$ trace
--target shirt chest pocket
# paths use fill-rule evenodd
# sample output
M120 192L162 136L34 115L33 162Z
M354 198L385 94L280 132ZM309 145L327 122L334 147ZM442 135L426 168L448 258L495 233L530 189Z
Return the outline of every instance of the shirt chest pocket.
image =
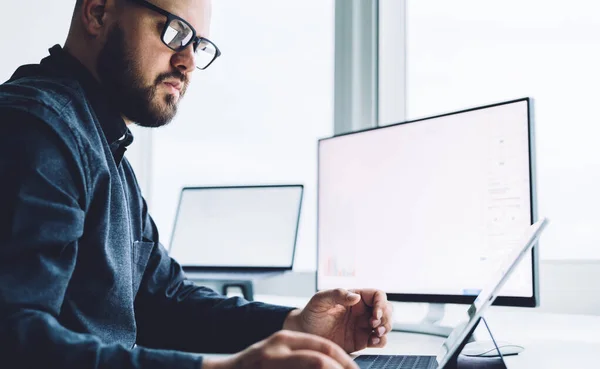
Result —
M133 291L133 295L135 296L139 289L140 283L141 283L151 254L155 243L153 242L135 241L133 245L132 275Z

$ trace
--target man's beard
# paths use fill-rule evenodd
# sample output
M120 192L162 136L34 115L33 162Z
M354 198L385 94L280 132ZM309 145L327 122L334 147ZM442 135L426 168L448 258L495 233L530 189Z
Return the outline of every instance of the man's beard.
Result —
M104 88L112 104L114 104L125 117L143 127L160 127L169 123L176 115L178 102L183 96L188 83L186 76L178 71L160 74L152 86L145 86L138 66L128 52L123 31L119 26L115 26L110 32L106 43L99 55L97 61L98 73ZM167 94L164 100L164 106L156 99L158 87L162 82L171 78L175 78L182 82L183 86L178 100L171 94Z

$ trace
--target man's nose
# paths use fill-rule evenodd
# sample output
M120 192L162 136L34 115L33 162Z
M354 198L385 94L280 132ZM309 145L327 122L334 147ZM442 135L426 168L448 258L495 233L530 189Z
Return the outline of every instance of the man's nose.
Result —
M191 72L195 70L196 66L194 49L193 48L193 44L190 44L189 46L182 50L174 54L172 58L172 65L182 72Z

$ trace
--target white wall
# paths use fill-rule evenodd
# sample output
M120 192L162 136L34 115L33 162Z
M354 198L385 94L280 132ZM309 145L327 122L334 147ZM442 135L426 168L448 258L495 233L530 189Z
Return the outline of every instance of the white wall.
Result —
M535 100L539 214L550 218L551 222L540 246L540 254L542 259L600 259L600 146L597 141L600 134L597 109L599 96L597 91L600 84L600 23L600 4L594 1L578 0L567 2L536 0L509 0L494 2L471 0L446 1L442 0L414 1L407 2L407 78L408 118L426 116L531 95Z
M331 136L333 129L333 58L334 26L333 0L282 1L278 0L230 0L213 2L213 23L211 38L222 51L223 55L205 71L196 71L192 85L181 104L180 113L170 126L156 130L153 139L153 151L151 211L160 231L163 244L169 244L180 188L187 185L201 186L206 185L299 183L306 185L295 263L295 270L314 270L316 266L316 189L317 138Z
M0 82L6 81L18 67L23 64L37 63L44 57L48 55L48 49L56 44L64 44L67 34L74 6L76 0L57 0L51 1L29 0L22 0L18 1L0 1L0 13L2 17L0 24Z

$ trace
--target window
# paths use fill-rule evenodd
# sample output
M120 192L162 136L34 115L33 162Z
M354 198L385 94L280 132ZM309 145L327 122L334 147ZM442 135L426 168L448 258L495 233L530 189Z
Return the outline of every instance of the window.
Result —
M163 244L169 243L180 190L184 186L299 183L306 185L295 259L295 270L314 270L316 263L316 223L317 139L333 135L334 2L321 0L286 1L274 0L231 0L213 2L213 18L210 38L218 45L223 54L209 69L195 72L193 82L181 104L179 114L170 126L153 131L150 209L160 231Z
M407 113L409 119L527 96L535 98L538 192L539 214L550 218L551 223L543 239L540 254L543 259L596 259L600 258L600 162L600 124L597 110L599 95L597 91L600 81L600 36L600 3L584 0L562 2L506 0L499 2L427 0L429 1L407 1Z

